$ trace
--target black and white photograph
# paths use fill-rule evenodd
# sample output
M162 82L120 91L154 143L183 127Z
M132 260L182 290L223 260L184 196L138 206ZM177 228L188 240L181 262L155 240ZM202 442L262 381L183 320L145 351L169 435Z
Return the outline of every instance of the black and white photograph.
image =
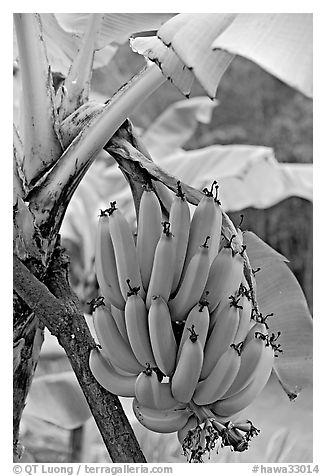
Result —
M11 465L15 474L90 474L142 472L176 473L197 463L215 472L234 463L245 463L249 474L284 472L322 474L321 463L314 455L313 420L313 31L314 13L307 12L241 13L12 13L13 51L13 388Z

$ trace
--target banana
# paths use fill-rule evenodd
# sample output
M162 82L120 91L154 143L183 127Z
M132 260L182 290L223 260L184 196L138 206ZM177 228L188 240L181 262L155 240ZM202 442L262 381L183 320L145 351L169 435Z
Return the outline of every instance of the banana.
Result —
M169 308L164 300L161 296L153 296L148 315L148 321L150 340L155 360L158 367L166 376L171 376L175 369L177 349L177 345L172 326Z
M126 342L129 344L129 341L126 327L125 318L125 314L122 310L117 308L113 305L111 303L111 308L110 306L112 316L115 321L116 324L120 333Z
M195 254L199 246L203 243L207 236L211 236L214 242L214 245L209 252L209 262L212 262L215 250L215 243L220 241L221 228L217 225L221 222L222 217L221 210L216 208L213 195L213 188L216 183L214 181L210 190L204 189L205 194L198 204L192 217L189 233L189 237L187 250L180 282L182 283L188 266L192 258Z
M144 289L147 290L150 279L156 247L161 235L161 229L162 215L160 203L155 193L151 190L145 189L141 197L139 208L137 234L137 240L136 247L141 276Z
M140 404L148 408L163 410L166 410L178 407L180 403L176 401L172 395L170 383L164 382L165 383L160 382L155 371L149 367L141 373L137 378L135 385L135 397Z
M210 265L217 255L219 250L221 239L222 225L222 221L223 217L221 207L220 208L221 203L217 198L218 191L218 187L216 184L216 195L214 199L214 203L216 212L211 226L211 238L212 236L211 244L210 253L209 251L210 259Z
M220 304L212 314L211 319L214 323L211 330L204 349L204 360L200 378L202 380L207 378L213 369L215 365L224 352L228 349L231 344L235 343L235 338L239 323L239 309L232 305L232 301L228 300L229 302L224 304L224 302Z
M173 397L171 390L171 386L170 382L159 382L158 379L155 384L154 393L154 399L155 407L160 410L166 410L178 408L182 407L178 401Z
M144 371L139 374L136 380L135 385L135 396L140 405L150 408L156 408L154 400L154 390L155 380L158 381L157 376L153 370L148 366Z
M170 230L170 222L162 222L163 230L157 245L154 257L153 266L147 293L146 304L147 309L150 309L151 301L153 296L160 295L167 302L169 298L171 291L173 279L175 249L172 234Z
M175 432L184 427L190 415L190 410L186 408L179 408L168 410L160 410L148 408L140 405L136 398L134 398L132 408L137 419L143 426L152 431L160 433L170 433Z
M268 335L268 331L265 323L263 322L255 322L253 326L250 329L244 341L244 347L247 346L250 341L255 338L257 332L264 335Z
M185 438L190 430L192 430L198 426L199 422L198 418L194 415L191 415L188 420L184 427L180 429L177 433L177 437L180 444L182 445Z
M216 256L211 265L206 285L204 289L204 296L208 295L209 305L209 311L212 313L224 296L229 296L236 293L243 278L243 264L244 262L242 256L238 253L234 254L234 253L231 247L231 240L229 241L230 247L226 248L224 247Z
M178 191L173 200L170 212L170 216L171 230L174 238L175 254L174 274L171 295L175 292L178 286L182 272L188 244L190 224L190 209L181 188L180 181L177 181Z
M209 256L208 252L209 248L207 242L210 236L207 236L204 243L200 246L190 261L179 289L175 297L168 303L173 321L180 321L184 320L189 312L197 302L198 303L202 295L209 273Z
M172 205L173 199L173 194L170 189L167 188L163 183L159 181L155 181L154 186L156 193L167 213L166 217L167 216L168 216Z
M144 368L137 360L130 347L126 342L120 333L110 310L105 305L101 305L95 308L93 315L93 321L96 334L102 349L102 354L107 356L110 362L119 368L127 372L138 375Z
M171 388L172 394L177 401L184 403L188 403L191 399L194 393L201 371L203 360L203 349L200 341L194 327L189 328L190 335L183 345L177 365L176 369L171 381Z
M193 396L193 401L198 405L205 405L213 403L221 397L228 390L235 378L239 370L241 362L238 347L232 344L221 356L210 373L207 378L199 382Z
M273 367L274 359L274 351L271 345L264 346L263 358L260 359L259 364L256 368L254 376L250 383L247 386L237 393L229 397L216 402L214 405L214 410L218 415L225 416L230 416L239 412L252 403L268 382Z
M253 379L256 374L256 370L259 365L261 360L265 358L265 348L268 344L268 340L264 335L257 332L254 338L247 341L242 347L240 359L241 362L239 371L231 386L221 398L225 399L237 393L247 386Z
M125 305L125 301L121 293L117 272L114 250L109 230L109 218L106 212L101 210L97 229L95 253L95 269L98 282L101 291L107 302L109 302L119 309L123 310Z
M151 367L157 367L151 345L149 334L147 311L144 300L138 295L139 287L131 288L130 281L128 278L127 283L129 287L125 309L125 319L128 337L131 348L138 361L146 367L149 363Z
M136 375L130 376L125 376L118 373L107 361L98 349L92 349L89 358L89 366L93 375L100 385L113 394L125 397L135 397L135 392L134 388L137 376Z
M129 289L127 282L128 279L136 286L140 287L139 295L144 299L145 295L142 283L135 244L132 232L127 221L120 211L116 207L116 202L111 202L111 207L107 210L109 215L109 228L114 250L117 268L118 277L121 293L126 301Z
M189 333L188 329L194 326L198 335L198 339L204 349L209 326L209 321L210 317L207 305L208 305L208 301L201 301L192 308L187 317L182 334L180 342L178 348L177 361L179 360L180 354L183 346L185 342L189 337Z
M242 307L242 309L239 309L239 324L235 338L235 342L237 343L242 342L244 341L247 335L249 330L252 312L253 307L252 306L252 301L245 296L242 296L241 301L240 299L240 304Z
M163 382L159 383L159 391L157 395L157 399L155 401L156 407L163 410L180 408L180 403L174 399L171 389L171 384L167 382Z

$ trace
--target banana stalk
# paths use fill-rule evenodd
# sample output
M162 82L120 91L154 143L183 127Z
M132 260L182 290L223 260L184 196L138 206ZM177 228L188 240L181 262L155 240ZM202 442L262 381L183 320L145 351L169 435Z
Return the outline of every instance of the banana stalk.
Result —
M88 100L96 42L101 26L103 15L99 13L92 13L89 17L85 33L83 38L81 47L73 61L63 85L58 92L56 100L59 107L59 114L60 122L86 102Z
M24 147L24 158L22 167L28 186L31 187L60 157L62 150L58 137L55 130L56 118L54 106L54 90L52 84L52 77L47 57L45 44L43 39L40 15L35 13L15 13L14 18L16 34L19 51L19 61L21 70L23 103L23 115L22 136Z

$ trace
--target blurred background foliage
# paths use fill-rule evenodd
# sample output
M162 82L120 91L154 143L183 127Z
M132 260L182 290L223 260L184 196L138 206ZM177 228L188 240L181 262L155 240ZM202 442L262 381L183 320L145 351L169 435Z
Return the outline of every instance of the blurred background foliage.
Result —
M246 59L238 57L234 60L222 79L217 96L219 103L209 124L199 124L195 133L187 143L185 149L192 150L216 144L248 144L272 147L279 162L312 163L312 101L303 96ZM276 383L272 381L248 414L263 431L260 437L254 440L249 451L242 454L232 454L226 447L218 457L214 456L210 462L312 462L312 423L311 388L306 390L294 406L290 404ZM291 197L267 209L250 208L229 213L235 224L239 223L240 215L244 214L243 230L251 230L290 260L289 265L303 289L312 312L312 202L300 198ZM89 418L83 426L67 430L29 414L27 405L22 424L22 442L28 448L22 461L53 462L105 462L110 461L93 420ZM131 51L128 45L123 45L109 64L94 71L92 82L92 95L94 99L107 99L138 70L144 65L144 59ZM148 461L155 462L185 462L175 435L161 435L149 432L137 425L126 403L126 409ZM151 98L138 107L131 117L133 124L140 129L145 129L172 103L184 99L180 92L169 84L165 82ZM69 365L64 354L58 354L58 347L54 347L54 353L44 346L35 377L69 370ZM72 285L78 285L78 275L83 272L82 253L77 244L66 239L64 243L71 257ZM191 96L201 96L205 95L200 85L196 83ZM90 294L95 283L90 283Z

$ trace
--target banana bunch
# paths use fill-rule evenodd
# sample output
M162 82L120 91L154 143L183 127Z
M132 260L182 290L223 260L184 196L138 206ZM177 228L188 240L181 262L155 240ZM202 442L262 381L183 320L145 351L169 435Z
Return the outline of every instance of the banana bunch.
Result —
M120 396L133 397L133 411L139 422L149 430L162 433L177 432L179 440L189 461L202 461L203 455L222 446L229 446L238 452L248 448L250 439L259 432L249 421L237 421L239 413L249 405L266 385L272 370L275 352L281 350L275 342L279 335L269 335L267 323L254 304L251 290L245 278L243 252L236 251L232 242L235 236L227 239L222 232L222 211L217 197L218 187L214 181L210 190L204 188L204 195L191 218L188 204L178 181L178 190L172 202L168 221L164 221L159 200L153 190L145 188L140 201L136 239L128 223L114 202L100 213L96 241L95 266L101 296L94 301L93 321L99 345L91 350L89 363L93 374L97 381L110 392ZM240 240L242 235L238 228Z

